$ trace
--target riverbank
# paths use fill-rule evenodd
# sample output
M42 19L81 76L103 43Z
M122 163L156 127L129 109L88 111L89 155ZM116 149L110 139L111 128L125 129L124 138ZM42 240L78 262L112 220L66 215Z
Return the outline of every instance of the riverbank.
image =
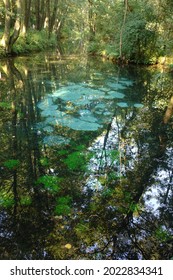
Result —
M50 34L45 30L40 31L34 30L29 30L26 35L20 35L13 47L11 56L21 55L26 54L43 51L51 49L56 48L57 44L57 38L55 33ZM114 45L107 44L103 46L99 46L95 42L90 42L87 49L88 53L93 56L99 56L106 60L109 60L116 64L138 64L147 66L166 67L171 73L173 70L173 57L169 57L163 56L158 58L154 58L150 61L146 62L137 62L125 59L120 59L119 54ZM0 59L8 56L0 45ZM0 37L1 38L3 34L1 32Z
M14 45L12 51L12 55L17 55L26 54L39 51L43 51L48 49L56 47L57 43L57 39L55 34L50 34L46 31L44 30L40 31L32 30L25 35L20 35L18 39ZM4 51L2 47L0 47L0 58L6 57L7 56ZM0 34L0 37L2 37L2 34Z
M167 56L166 54L162 56L157 57L153 57L147 61L141 61L143 60L138 61L130 60L132 59L127 59L124 57L120 58L118 51L114 45L109 45L109 44L102 46L101 45L99 46L95 44L93 42L89 44L88 49L89 54L93 56L99 56L103 58L104 60L108 60L111 61L116 64L126 65L127 64L144 66L151 67L163 68L163 67L169 71L169 72L173 72L173 56Z

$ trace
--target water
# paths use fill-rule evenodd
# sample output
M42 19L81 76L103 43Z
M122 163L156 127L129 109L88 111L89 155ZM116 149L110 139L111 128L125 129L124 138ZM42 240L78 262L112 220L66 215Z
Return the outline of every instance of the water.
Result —
M173 156L172 141L172 112L171 93L172 76L164 71L128 66L120 67L110 62L84 56L58 56L54 53L44 53L28 57L23 57L1 61L0 100L0 202L0 259L171 259L173 243L172 216L173 212L172 179L172 160Z

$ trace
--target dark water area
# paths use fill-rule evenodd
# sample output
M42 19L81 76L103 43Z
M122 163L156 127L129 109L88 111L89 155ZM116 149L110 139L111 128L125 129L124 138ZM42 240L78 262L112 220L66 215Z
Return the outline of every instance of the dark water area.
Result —
M67 260L85 259L92 260L132 260L173 259L173 253L173 118L172 75L163 70L132 66L119 66L100 59L84 56L61 56L56 53L43 53L25 57L12 58L0 61L0 226L0 259L44 260L48 259Z

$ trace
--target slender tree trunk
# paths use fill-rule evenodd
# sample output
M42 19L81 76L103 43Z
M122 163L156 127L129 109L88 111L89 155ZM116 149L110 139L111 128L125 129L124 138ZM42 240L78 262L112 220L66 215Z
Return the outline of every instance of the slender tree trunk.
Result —
M89 0L88 0L89 5L88 18L89 27L90 33L90 40L92 40L95 36L95 21L93 11L93 1Z
M8 53L11 53L12 49L12 48L14 44L18 38L20 34L21 26L22 10L22 0L16 0L16 4L17 10L16 20L14 26L14 30L11 36L10 37L8 49Z
M119 48L119 52L120 60L123 60L123 55L122 51L123 43L123 33L124 29L127 16L128 4L128 0L125 0L124 3L124 15L122 24L120 32L120 37Z
M25 35L29 27L30 18L31 12L31 0L23 0L22 3L22 13L23 17L22 15L21 31L23 35Z
M38 1L35 1L35 12L36 20L36 24L35 28L38 30L40 30L40 0L36 0Z
M50 0L46 0L46 10L45 21L44 19L45 23L44 21L44 27L48 29L49 36L50 38Z
M1 47L2 45L4 49L6 54L10 54L12 52L12 48L14 44L18 38L20 33L21 26L22 8L22 0L17 0L15 1L16 9L16 17L13 29L13 32L10 36L10 31L12 27L11 25L12 23L12 11L11 9L12 1L8 0L3 0L5 8L5 25L4 32L3 36L1 40Z
M59 1L55 0L54 1L53 11L50 19L50 28L49 29L50 33L52 33L55 25L56 19L58 8L58 2Z
M3 47L6 53L8 52L8 47L10 38L10 34L11 20L11 14L10 16L11 10L11 4L10 0L3 0L5 8L5 26L3 36L1 40L1 43L0 43Z
M164 116L163 120L164 124L167 124L172 116L173 114L173 96L172 96L169 103Z
M46 17L47 13L47 10L46 1L50 2L50 0L41 0L40 7L40 29L41 31L44 27ZM48 11L49 13L50 7L49 9L50 5L49 3Z

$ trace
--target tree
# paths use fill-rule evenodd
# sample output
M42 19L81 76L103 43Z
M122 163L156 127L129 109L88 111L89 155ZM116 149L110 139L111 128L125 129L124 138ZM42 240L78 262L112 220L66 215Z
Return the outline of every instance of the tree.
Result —
M5 23L4 32L3 36L1 40L1 44L4 48L6 53L7 52L8 54L8 49L10 37L10 33L11 19L11 14L10 16L11 9L11 5L10 0L3 0L5 7Z
M25 0L23 1L22 2L22 25L21 32L25 35L30 25L31 9L31 1L33 0Z
M4 32L3 36L1 40L1 45L2 45L4 49L6 54L10 54L12 50L12 48L14 44L18 38L20 34L21 26L22 8L22 0L17 0L15 4L15 8L14 6L13 8L12 1L8 0L3 0L5 8L5 23ZM12 19L15 12L15 18L14 25ZM13 30L12 34L10 33L12 25L13 23Z
M120 47L119 51L120 51L119 53L121 61L123 58L122 50L123 40L123 33L126 21L128 8L128 0L125 0L124 3L124 13L123 20L120 32Z

